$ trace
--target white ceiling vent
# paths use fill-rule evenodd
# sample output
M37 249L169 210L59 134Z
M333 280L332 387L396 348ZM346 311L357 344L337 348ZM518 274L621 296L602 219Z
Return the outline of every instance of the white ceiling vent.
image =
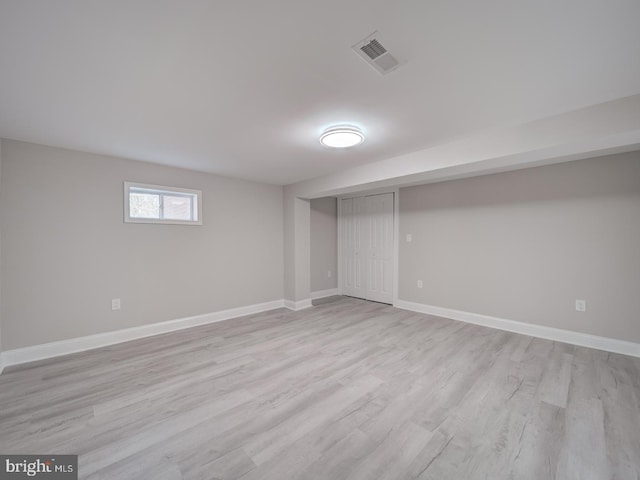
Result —
M382 74L386 74L396 69L401 63L398 59L388 52L380 40L378 32L375 32L352 47L355 53L359 55L364 60L377 71Z

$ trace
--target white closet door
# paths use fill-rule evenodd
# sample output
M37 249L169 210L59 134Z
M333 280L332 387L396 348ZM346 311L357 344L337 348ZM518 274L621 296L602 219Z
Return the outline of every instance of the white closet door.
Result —
M393 247L394 193L350 198L341 200L341 256L342 294L385 303L393 303Z
M394 193L366 196L366 200L369 223L369 231L367 237L367 278L365 298L384 303L393 303L393 237Z
M366 203L364 197L342 199L342 294L361 298L365 298L365 284L366 250L364 242L364 235L366 231L367 216L365 211Z

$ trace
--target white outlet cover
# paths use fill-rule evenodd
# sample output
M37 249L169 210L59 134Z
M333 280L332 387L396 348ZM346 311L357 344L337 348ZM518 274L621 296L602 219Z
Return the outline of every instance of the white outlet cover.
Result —
M582 312L586 312L586 300L577 299L575 302L575 307L576 311Z
M412 241L412 234L407 234L406 237L406 241L407 243L411 243Z
M112 299L112 303L111 306L112 310L118 310L121 308L121 304L120 299Z
M417 287L419 288L423 288L423 282L422 280L418 280L417 283Z

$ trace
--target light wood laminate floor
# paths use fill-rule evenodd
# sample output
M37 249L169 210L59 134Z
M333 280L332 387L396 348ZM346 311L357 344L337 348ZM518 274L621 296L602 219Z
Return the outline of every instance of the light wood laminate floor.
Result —
M640 359L500 331L396 309L389 306L342 297L296 313L282 309L9 369L0 376L0 453L79 453L80 479L258 479L262 480L365 479L562 479L640 479Z

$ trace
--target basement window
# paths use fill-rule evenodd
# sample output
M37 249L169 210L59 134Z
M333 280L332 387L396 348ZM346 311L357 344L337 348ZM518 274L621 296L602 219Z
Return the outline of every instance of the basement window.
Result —
M124 222L129 223L179 224L188 225L202 225L202 191L196 190L163 186L124 182Z

